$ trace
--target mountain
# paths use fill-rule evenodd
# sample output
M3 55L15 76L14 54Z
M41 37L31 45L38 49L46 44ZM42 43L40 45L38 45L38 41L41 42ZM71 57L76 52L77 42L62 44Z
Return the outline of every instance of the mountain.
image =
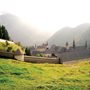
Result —
M29 24L25 24L20 18L14 15L9 13L5 13L5 14L0 15L0 22L1 26L3 24L6 28L7 29L12 40L16 41L16 42L20 41L24 46L28 46L37 44L41 44L47 40L48 39L48 43L50 47L52 45L54 44L62 46L65 46L65 43L68 42L70 46L71 44L72 46L72 42L74 38L75 40L77 45L84 45L86 40L87 41L89 46L90 44L90 37L89 39L90 33L90 24L88 23L82 24L74 28L68 27L63 28L55 33L51 38L47 39L49 38L48 37L46 33L43 34L38 32L40 30L36 30L36 29L31 27Z
M86 43L83 41L87 41L88 46L90 46L90 29L88 29L87 32L86 32L83 34L81 39L80 40L81 43Z
M49 46L53 45L53 44L61 46L65 46L66 42L68 42L71 47L73 40L75 40L76 44L79 45L85 45L85 41L87 41L89 46L90 42L90 37L89 39L90 33L90 24L88 23L84 23L86 24L82 24L74 28L67 27L63 28L55 33L52 37L48 40Z
M27 25L23 22L22 21L20 18L14 15L9 13L5 13L5 14L0 15L0 24L2 25L3 24L6 28L9 33L10 36L12 40L16 41L16 42L20 41L23 45L27 46L36 44L40 44L47 39L46 38L44 35L37 33L39 31L34 29L35 28L30 27L30 25Z

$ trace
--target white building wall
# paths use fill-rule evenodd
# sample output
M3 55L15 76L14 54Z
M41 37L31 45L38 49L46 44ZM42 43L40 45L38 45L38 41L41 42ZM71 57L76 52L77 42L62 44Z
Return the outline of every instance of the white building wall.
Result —
M14 58L18 60L24 61L24 55L15 55Z

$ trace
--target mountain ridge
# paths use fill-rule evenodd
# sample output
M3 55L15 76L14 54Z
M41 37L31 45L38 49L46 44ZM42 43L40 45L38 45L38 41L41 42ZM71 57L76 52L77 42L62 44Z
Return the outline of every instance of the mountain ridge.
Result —
M49 39L48 40L49 46L53 45L53 44L61 46L65 46L66 42L68 42L71 47L73 41L74 39L77 45L81 45L81 46L85 44L85 41L88 41L88 46L90 43L89 42L90 40L88 36L86 39L87 34L90 34L89 33L90 33L90 32L89 31L90 31L90 23L83 23L85 24L81 24L73 28L69 27L66 27L59 30ZM88 33L86 32L89 32Z
M46 36L41 34L37 34L38 30L36 30L29 25L26 24L22 22L22 20L18 17L14 15L9 13L5 13L5 14L0 15L0 24L2 25L3 24L6 28L9 33L10 36L12 40L16 41L17 42L21 42L24 46L28 46L32 45L39 44L43 43L46 39L47 37Z
M89 46L90 46L90 42L89 44L90 40L89 38L90 34L90 23L85 23L81 24L76 27L72 28L73 27L65 27L59 30L48 39L47 34L44 33L43 35L39 33L36 32L39 32L33 29L35 28L32 28L28 25L24 24L20 19L20 18L12 14L6 13L5 14L1 14L0 17L0 24L6 25L5 26L8 31L10 35L11 39L17 42L21 42L24 46L28 46L38 44L36 45L40 44L39 45L47 41L49 45L50 46L54 44L61 46L65 46L65 43L68 42L70 46L72 45L72 41L75 40L77 45L84 45L85 43L85 41L87 41Z

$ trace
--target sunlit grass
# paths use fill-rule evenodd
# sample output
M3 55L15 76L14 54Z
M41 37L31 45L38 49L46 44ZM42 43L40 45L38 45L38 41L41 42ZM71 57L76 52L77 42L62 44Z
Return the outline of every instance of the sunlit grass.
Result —
M31 90L89 90L90 88L90 61L85 61L74 64L66 64L62 65L58 64L34 64L23 62L13 60L9 59L0 59L0 90Z
M6 43L4 42L0 42L0 50L7 50L10 46L12 49L10 50L14 52L18 49L20 49L22 48L14 43L8 43L10 44L6 46Z

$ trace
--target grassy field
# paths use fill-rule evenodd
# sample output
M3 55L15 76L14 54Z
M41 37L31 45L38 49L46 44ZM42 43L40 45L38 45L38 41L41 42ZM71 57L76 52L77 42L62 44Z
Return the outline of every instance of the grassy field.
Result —
M87 61L79 62L75 64L67 64L69 65L63 64L64 65L56 64L34 64L18 61L13 60L9 59L1 59L0 57L0 90L90 90L90 61Z

